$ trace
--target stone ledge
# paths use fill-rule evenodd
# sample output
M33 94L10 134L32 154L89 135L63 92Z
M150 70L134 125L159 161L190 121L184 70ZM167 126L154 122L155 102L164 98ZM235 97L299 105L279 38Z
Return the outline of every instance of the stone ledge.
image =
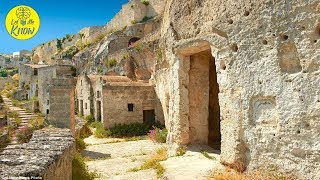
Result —
M70 175L65 178L66 179L71 176L72 168L72 160L75 153L75 142L70 130L63 129L49 128L51 129L46 129L35 131L31 140L27 143L19 145L12 145L5 148L3 152L0 153L0 179L5 179L17 177L41 177L45 179L56 176L60 179L57 173L55 175L53 169L60 169L56 171L64 171L65 175ZM62 164L66 166L61 167L56 164Z

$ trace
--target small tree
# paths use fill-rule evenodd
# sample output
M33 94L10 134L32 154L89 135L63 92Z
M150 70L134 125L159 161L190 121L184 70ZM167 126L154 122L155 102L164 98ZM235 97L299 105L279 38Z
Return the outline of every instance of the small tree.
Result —
M60 51L62 50L62 43L60 39L57 39L57 43L56 46L59 52Z

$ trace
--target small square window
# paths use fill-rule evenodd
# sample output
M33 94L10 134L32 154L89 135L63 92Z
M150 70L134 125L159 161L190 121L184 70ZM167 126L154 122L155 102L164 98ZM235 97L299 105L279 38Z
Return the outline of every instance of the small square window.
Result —
M128 111L133 111L134 105L135 104L130 104L132 103L128 104Z

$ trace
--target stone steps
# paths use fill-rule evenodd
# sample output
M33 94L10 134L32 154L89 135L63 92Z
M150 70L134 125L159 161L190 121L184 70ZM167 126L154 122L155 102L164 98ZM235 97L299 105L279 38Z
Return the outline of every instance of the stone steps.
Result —
M17 128L13 133L11 141L9 144L10 145L15 145L19 144L18 141L16 134L22 129L23 129L28 126L30 121L33 119L38 117L38 115L31 113L26 112L26 110L18 107L13 106L13 104L10 99L6 97L3 95L2 97L4 101L4 103L9 109L11 111L17 112L19 116L17 116L21 119L21 123L20 123Z

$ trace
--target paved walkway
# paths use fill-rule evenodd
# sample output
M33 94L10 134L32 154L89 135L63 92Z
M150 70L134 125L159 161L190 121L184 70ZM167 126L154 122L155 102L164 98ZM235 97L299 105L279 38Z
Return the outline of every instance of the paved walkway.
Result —
M16 135L18 131L28 126L30 120L34 119L35 118L39 116L33 113L27 113L26 110L18 107L13 106L13 104L11 100L4 95L2 95L2 96L4 103L10 112L16 112L18 113L18 117L22 120L20 124L19 124L17 129L13 132L11 141L10 145L14 145L19 143L18 142Z
M97 179L102 180L108 179L115 180L157 180L156 170L152 169L134 172L131 171L132 168L140 167L144 161L150 158L160 148L165 147L165 144L158 144L148 140L144 140L124 142L120 142L112 143L116 139L108 138L98 139L92 136L84 140L88 146L86 148L81 154L91 160L86 162L90 171L95 171L102 176ZM165 161L160 162L165 169L165 173L161 179L178 180L204 180L208 179L212 171L225 168L219 163L220 158L219 154L207 146L190 146L187 151L183 156L173 157L169 158ZM212 158L205 157L203 151Z

